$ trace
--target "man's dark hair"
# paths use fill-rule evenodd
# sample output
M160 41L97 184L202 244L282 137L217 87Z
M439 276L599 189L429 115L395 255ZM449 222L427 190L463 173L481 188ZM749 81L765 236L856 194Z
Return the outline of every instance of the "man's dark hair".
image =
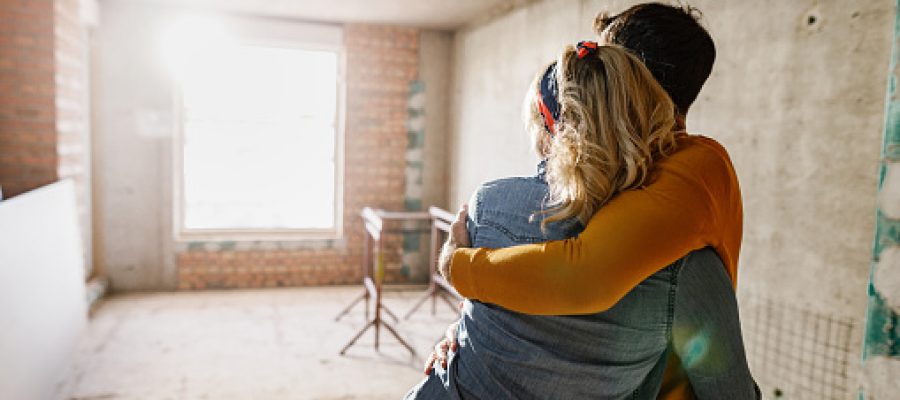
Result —
M703 85L711 73L716 53L713 41L706 29L699 24L700 11L688 6L675 6L658 3L644 3L632 7L619 14L611 16L601 12L596 18L594 24L595 31L610 42L624 47L642 59L649 70L664 89L668 92L680 114L686 114L690 106L696 99Z

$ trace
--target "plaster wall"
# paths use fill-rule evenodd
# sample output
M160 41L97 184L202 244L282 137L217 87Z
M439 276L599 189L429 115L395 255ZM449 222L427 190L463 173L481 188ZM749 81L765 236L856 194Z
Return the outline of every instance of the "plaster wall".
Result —
M174 96L162 56L163 12L148 6L124 5L118 2L101 2L100 21L95 39L96 62L92 70L95 113L94 152L95 212L100 213L95 219L98 259L114 290L148 290L171 289L176 287L174 260L172 252L172 116Z
M866 298L865 289L869 266L881 141L886 77L890 58L894 5L892 1L873 0L850 3L833 1L769 2L746 4L739 2L702 4L721 53L717 65L688 122L693 131L706 133L722 141L731 152L744 192L745 224L741 288L841 316L863 319Z
M847 320L852 328L847 360L850 369L857 368L866 300L866 284L869 271L886 79L890 57L894 4L891 0L830 1L694 1L717 45L718 55L712 76L688 115L688 131L705 134L722 142L729 151L738 172L744 199L745 225L739 284L743 318L753 317L751 298L791 305L836 320ZM450 206L454 208L465 202L480 182L504 176L533 173L536 160L521 124L520 111L526 88L541 65L551 60L564 45L594 37L590 25L600 9L619 12L636 1L545 1L524 7L496 19L458 31L455 36L453 100L451 113Z
M423 183L423 194L422 203L425 210L429 206L447 207L448 191L448 171L446 167L449 159L448 138L449 129L450 79L453 66L452 60L453 52L453 35L446 31L422 31L420 36L419 57L419 80L425 84L425 129Z
M900 54L900 16L897 16L894 29L892 57L887 89L884 133L876 217L876 226L873 247L873 260L868 293L868 309L864 344L861 398L873 400L896 397L897 392L896 377L900 375L900 310L900 163L900 100L897 95L898 61Z

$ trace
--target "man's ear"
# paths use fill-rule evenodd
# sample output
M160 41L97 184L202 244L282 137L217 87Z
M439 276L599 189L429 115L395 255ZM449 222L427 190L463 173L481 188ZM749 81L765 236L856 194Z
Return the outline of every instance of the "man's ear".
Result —
M678 131L682 131L686 132L686 117L682 114L676 111L675 116L676 130Z

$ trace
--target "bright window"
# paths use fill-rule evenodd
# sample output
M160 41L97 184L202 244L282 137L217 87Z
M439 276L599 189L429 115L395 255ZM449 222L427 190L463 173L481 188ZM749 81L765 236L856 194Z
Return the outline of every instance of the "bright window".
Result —
M339 183L339 54L335 51L250 45L219 45L215 50L199 53L181 72L179 77L181 98L181 228L183 234L210 232L282 232L335 234L338 230L340 208Z

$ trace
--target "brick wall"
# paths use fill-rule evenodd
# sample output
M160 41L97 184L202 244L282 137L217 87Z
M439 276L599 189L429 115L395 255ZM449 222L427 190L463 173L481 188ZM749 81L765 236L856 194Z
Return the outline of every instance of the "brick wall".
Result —
M85 90L86 46L84 28L80 20L78 0L58 0L54 1L20 1L4 2L0 9L0 86L0 172L0 183L9 197L54 181L58 178L72 178L78 182L84 182L86 160L83 155L87 136L86 113L87 94Z
M347 25L344 32L347 66L344 202L344 239L327 244L222 242L188 244L176 254L180 289L292 286L359 283L363 241L359 212L365 205L402 211L404 199L407 135L407 107L410 84L418 75L418 29L365 25ZM403 281L405 277L395 260L399 260L400 237L388 239L388 247L397 249L388 259L387 281Z
M90 208L87 149L88 143L87 51L86 28L81 17L79 0L13 0L0 2L0 184L5 199L65 178L72 178L75 183L86 256L85 265L90 267Z
M74 182L77 203L85 253L86 274L90 277L92 265L91 258L92 241L90 212L91 212L89 119L88 80L88 52L87 29L81 16L80 2L85 0L54 0L54 44L55 118L57 166L56 171L60 179L71 178Z
M54 40L53 32L54 14L53 0L21 0L0 2L0 183L5 198L17 195L57 180L57 137L55 127Z
M88 139L88 97L86 80L87 74L87 45L86 32L80 16L79 0L56 0L54 17L55 61L55 90L56 102L55 125L57 137L57 152L58 158L57 173L60 178L72 178L76 184L82 216L85 215L88 204Z

